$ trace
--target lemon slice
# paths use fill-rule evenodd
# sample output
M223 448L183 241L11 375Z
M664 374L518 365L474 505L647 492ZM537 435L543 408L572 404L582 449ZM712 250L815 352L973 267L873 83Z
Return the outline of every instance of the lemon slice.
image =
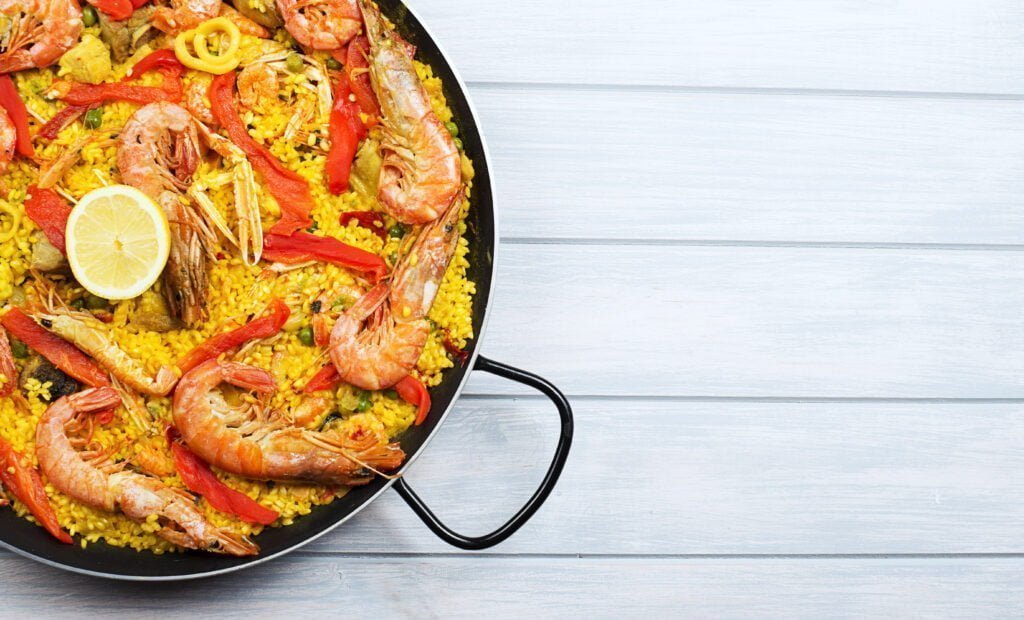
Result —
M114 185L97 189L85 195L73 209L69 217L66 230L66 246L69 263L78 282L92 294L110 300L130 299L139 296L153 285L163 270L168 258L170 246L170 230L166 219L158 205L137 189L123 185Z

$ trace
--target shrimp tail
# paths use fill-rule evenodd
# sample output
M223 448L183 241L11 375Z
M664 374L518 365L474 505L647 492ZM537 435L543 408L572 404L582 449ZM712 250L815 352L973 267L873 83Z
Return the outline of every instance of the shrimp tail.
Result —
M73 411L80 413L93 413L108 410L116 407L121 404L121 400L120 396L116 390L110 387L100 387L87 390L73 394L67 397Z
M262 369L235 362L224 362L212 360L203 365L219 365L225 382L238 387L255 391L259 393L273 393L276 389L276 383L273 375Z

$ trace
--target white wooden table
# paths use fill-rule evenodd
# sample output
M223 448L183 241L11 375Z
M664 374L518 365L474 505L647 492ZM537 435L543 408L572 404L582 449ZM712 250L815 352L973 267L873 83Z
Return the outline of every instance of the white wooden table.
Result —
M502 258L484 354L547 375L571 396L577 415L577 444L560 486L535 519L508 543L486 553L462 553L438 543L392 492L326 539L280 561L234 576L178 585L117 585L58 572L0 553L0 613L158 615L189 610L235 615L587 617L902 615L1011 616L1024 611L1024 22L1024 5L1015 0L773 0L575 0L416 0L415 5L467 79L494 154L502 224ZM547 401L507 383L478 376L409 479L451 524L476 533L499 523L529 495L541 476L554 444L555 417Z

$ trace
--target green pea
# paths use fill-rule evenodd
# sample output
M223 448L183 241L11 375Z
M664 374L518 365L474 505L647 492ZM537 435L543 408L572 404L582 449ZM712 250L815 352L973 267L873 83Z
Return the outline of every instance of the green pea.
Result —
M405 226L400 223L397 223L389 228L388 233L391 238L402 238L406 234L406 230Z
M462 151L465 148L461 139L456 137L453 141L458 150Z
M372 401L370 397L369 393L364 391L360 394L357 405L356 411L361 413L369 410L372 406Z
M331 57L326 60L326 65L329 70L341 70L343 67L342 63L335 58Z
M77 310L83 310L85 307L85 300L81 298L73 299L69 304L71 307Z
M101 108L95 108L87 111L84 118L84 125L86 129L94 130L100 128L102 124L103 114Z
M315 232L319 229L319 225L317 221L313 219L311 226L307 228L307 231L311 233Z
M384 392L385 396L390 399L392 400L396 400L400 397L399 396L396 390L392 389L389 389Z
M22 341L11 338L10 343L12 354L15 358L22 359L28 357L28 348Z
M310 326L303 326L298 332L298 337L301 343L307 346L313 346L315 342L313 330Z
M84 27L91 27L97 24L98 20L98 15L94 7L87 5L83 8L82 20Z
M303 60L301 55L297 53L291 53L286 58L285 62L287 70L292 73L300 73L303 69Z
M99 310L106 309L109 304L108 300L92 294L87 294L84 301L86 308L90 310Z
M459 134L459 130L457 125L453 122L450 121L445 123L445 126L453 138L457 137Z

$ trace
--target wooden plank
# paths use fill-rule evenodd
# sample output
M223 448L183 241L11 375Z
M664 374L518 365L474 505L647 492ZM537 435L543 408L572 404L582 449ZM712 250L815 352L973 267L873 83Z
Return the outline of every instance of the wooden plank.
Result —
M1024 252L788 247L690 247L611 245L508 245L501 249L491 325L481 348L485 354L545 375L571 394L745 397L783 397L1024 398L1024 327L1019 313L1024 304ZM509 383L480 375L469 386L473 393L528 393Z
M577 434L571 458L555 494L526 527L491 553L591 555L636 554L909 554L1018 552L1024 539L1024 452L1024 404L726 403L585 399L576 402ZM409 482L448 524L471 535L500 526L534 492L552 455L557 429L552 406L537 399L464 399L409 474ZM435 538L394 493L388 493L345 525L312 546L311 550L359 553L458 553Z
M472 81L680 85L700 87L757 87L1003 93L1021 93L1024 87L1024 49L1019 44L1019 33L1024 31L1024 8L1009 0L908 0L897 3L853 3L842 0L735 0L728 2L648 0L627 5L611 0L579 0L568 11L564 4L536 0L476 2L471 6L457 0L421 0L412 3L467 78Z
M472 89L480 108L484 130L491 143L502 231L506 237L845 242L1024 244L1024 177L1024 115L1019 102L781 95L756 97L736 94L594 91L497 86Z
M0 555L5 613L15 617L35 616L44 609L47 618L100 614L105 618L163 615L170 609L181 610L183 600L209 617L241 618L307 615L331 617L348 608L365 617L638 617L866 617L914 616L942 617L1013 617L1023 610L1019 583L1024 574L1024 562L1018 559L811 559L679 559L525 558L500 560L475 556L377 558L295 555L240 574L182 584L147 584L104 582L76 575L59 575L52 569L6 554Z

